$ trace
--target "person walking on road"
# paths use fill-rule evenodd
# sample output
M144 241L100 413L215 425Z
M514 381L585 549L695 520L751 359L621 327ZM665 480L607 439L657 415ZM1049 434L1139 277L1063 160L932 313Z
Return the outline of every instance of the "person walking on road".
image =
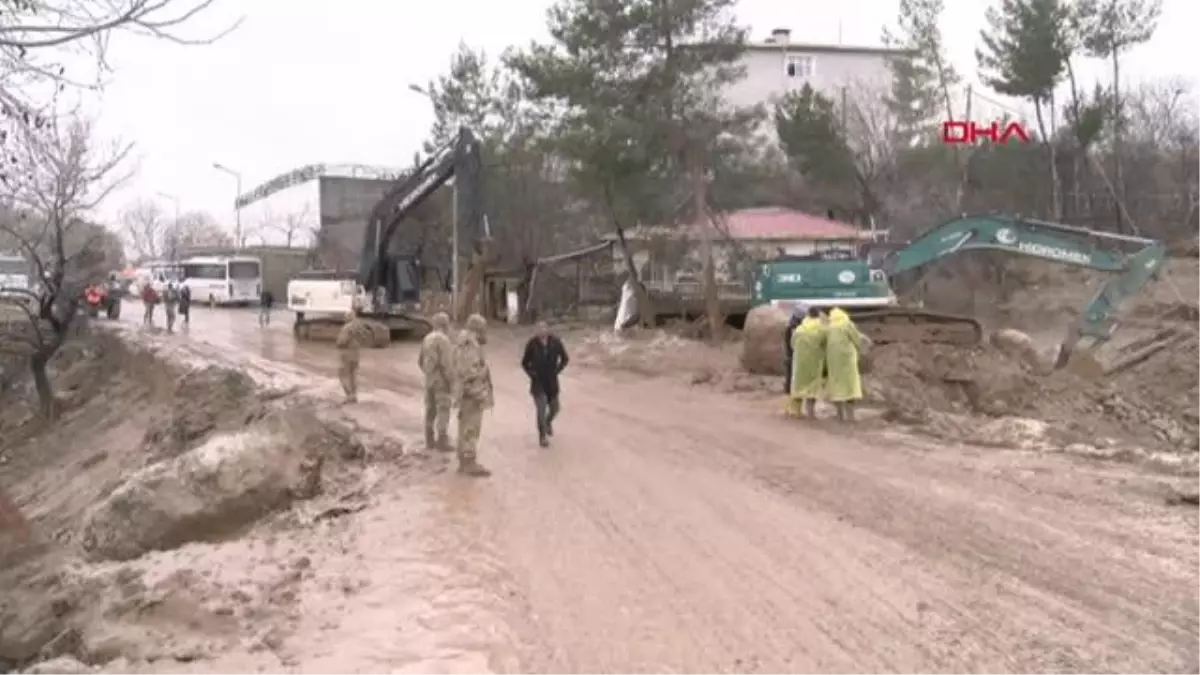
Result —
M559 338L551 333L548 324L544 321L537 323L535 335L526 343L521 363L523 369L530 379L530 392L533 398L540 447L549 446L549 439L553 434L553 421L560 411L559 396L560 391L559 375L568 364L569 360L564 346Z
M191 290L186 284L181 284L179 289L178 312L182 320L183 325L187 327L190 323Z
M168 333L173 333L175 323L177 314L178 291L173 281L167 284L163 292L162 300L164 308L166 324L166 329Z
M792 353L788 400L788 414L795 417L806 417L814 420L816 400L822 396L825 385L826 349L826 326L819 309L811 306L797 328L792 332L791 345Z
M357 375L359 367L361 346L371 342L370 327L364 323L358 315L357 307L347 312L346 322L340 331L335 343L339 354L339 380L344 390L346 403L357 403Z
M861 334L846 312L839 308L835 308L830 311L826 337L825 355L828 371L827 397L837 406L837 416L840 421L854 421L855 403L862 398L862 386L859 368L859 355L869 343L868 339Z
M142 285L141 292L141 296L144 306L143 325L149 327L153 327L154 323L154 309L159 300L157 292L152 281L148 280Z
M258 320L259 326L270 326L271 313L274 301L274 297L270 290L264 288L260 296L260 310Z
M467 320L465 329L460 332L455 349L456 395L458 407L458 423L457 448L459 473L474 477L487 477L492 473L477 462L477 447L481 433L484 411L494 408L494 389L484 349L486 342L486 320L480 314L472 314Z
M444 452L452 450L449 442L448 431L454 383L454 347L449 336L450 324L449 316L442 311L432 316L432 331L423 339L419 356L419 365L424 376L425 396L425 409L424 426L426 447Z

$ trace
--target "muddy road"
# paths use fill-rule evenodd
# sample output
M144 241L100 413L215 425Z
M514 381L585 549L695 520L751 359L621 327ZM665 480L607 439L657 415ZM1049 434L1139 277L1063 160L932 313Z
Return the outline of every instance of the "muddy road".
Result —
M773 402L751 402L669 382L572 366L564 374L563 412L552 449L537 448L526 381L517 366L518 337L497 331L488 347L497 389L497 408L486 417L479 459L495 472L490 480L472 481L447 472L401 492L380 481L371 506L335 535L287 543L285 555L306 555L323 574L300 590L301 628L283 640L284 666L299 671L531 671L535 672L978 671L1197 672L1197 511L1163 503L1164 478L1125 465L1011 451L937 447L906 437L787 421ZM166 338L212 358L231 358L336 391L332 346L293 343L286 311L266 331L256 326L255 311L200 311L188 333ZM356 417L419 443L421 414L415 344L365 352Z

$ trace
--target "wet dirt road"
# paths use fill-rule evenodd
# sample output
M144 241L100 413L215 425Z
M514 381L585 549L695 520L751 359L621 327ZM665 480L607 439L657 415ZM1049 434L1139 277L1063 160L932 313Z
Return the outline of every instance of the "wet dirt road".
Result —
M1124 466L1013 452L923 447L915 441L788 422L770 404L749 402L675 384L570 367L565 375L562 418L551 450L536 447L525 380L516 367L518 341L498 334L488 346L497 388L497 409L486 417L480 459L496 472L488 481L470 481L448 473L404 494L384 498L341 533L327 566L342 569L341 591L315 583L303 600L311 609L285 663L298 670L587 671L1080 671L1197 672L1197 511L1164 505L1158 478ZM268 332L256 327L253 311L199 311L186 339L202 352L239 355L292 372L331 377L335 360L329 345L292 345L286 311ZM417 439L421 416L415 345L364 353L362 394L354 416Z

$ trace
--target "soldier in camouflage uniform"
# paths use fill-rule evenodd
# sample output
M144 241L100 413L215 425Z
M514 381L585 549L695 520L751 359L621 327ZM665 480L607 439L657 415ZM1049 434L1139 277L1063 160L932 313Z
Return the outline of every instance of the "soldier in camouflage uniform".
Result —
M454 347L449 336L450 322L447 313L439 312L432 317L433 330L423 339L419 357L419 365L424 375L425 393L425 412L424 425L426 446L445 452L451 451L448 435L448 430L454 384Z
M484 411L494 407L494 392L489 368L483 346L486 342L486 321L481 315L473 314L468 318L465 329L459 333L455 355L455 368L457 376L458 424L458 450L459 472L470 476L485 477L490 475L490 471L477 463L476 452L481 430Z
M358 308L347 312L346 321L335 342L339 352L339 379L345 392L345 403L353 403L357 401L357 374L359 366L361 346L371 343L372 338L370 328L358 315Z

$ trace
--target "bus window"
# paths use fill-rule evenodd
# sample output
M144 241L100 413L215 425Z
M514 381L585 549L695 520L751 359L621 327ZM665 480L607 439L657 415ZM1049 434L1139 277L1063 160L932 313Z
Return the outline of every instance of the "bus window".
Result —
M22 258L2 256L0 256L0 275L20 275L24 276L29 274L32 266Z
M254 279L260 277L260 267L259 263L250 261L239 261L228 263L229 273L229 278L234 279Z
M214 263L212 264L186 264L184 267L184 278L189 279L225 280L226 276L226 265Z

